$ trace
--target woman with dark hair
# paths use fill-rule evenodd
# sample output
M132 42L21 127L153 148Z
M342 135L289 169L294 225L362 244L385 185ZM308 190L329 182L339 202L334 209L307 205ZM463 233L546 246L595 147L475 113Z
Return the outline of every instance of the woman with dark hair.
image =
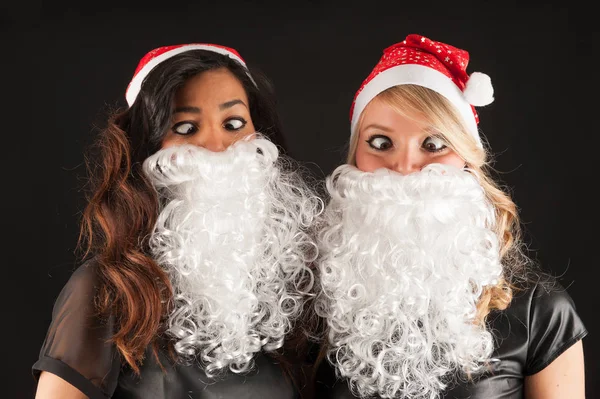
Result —
M91 194L82 218L80 242L84 260L62 290L54 306L52 321L33 372L38 382L36 398L208 398L223 397L256 398L294 398L299 396L290 354L282 351L314 280L308 266L316 257L315 245L307 233L314 217L323 209L320 201L308 187L298 166L287 156L272 91L267 78L249 69L236 50L214 44L187 44L154 49L141 60L126 93L128 108L112 115L87 160L91 176Z

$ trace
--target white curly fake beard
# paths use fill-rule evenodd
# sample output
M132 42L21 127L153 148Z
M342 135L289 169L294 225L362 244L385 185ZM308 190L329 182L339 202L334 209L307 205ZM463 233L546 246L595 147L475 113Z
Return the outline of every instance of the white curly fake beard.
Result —
M319 256L320 293L316 301L316 312L328 322L329 358L339 376L347 378L352 392L363 397L378 395L384 398L436 398L452 379L463 372L478 373L491 355L494 345L490 332L474 323L477 302L485 285L496 284L502 273L498 239L493 230L495 220L494 211L486 199L484 191L472 173L446 165L432 164L420 172L404 176L383 168L369 174L349 165L341 165L326 181L331 199L323 215L323 224L318 234Z
M283 345L284 337L300 313L305 295L314 282L312 272L307 266L316 258L316 245L305 231L322 209L322 203L307 187L297 172L290 170L291 160L280 156L275 145L263 137L236 142L223 152L212 152L203 148L187 145L162 149L144 162L144 170L159 194L161 209L154 231L149 241L153 257L168 272L174 293L174 307L168 319L167 333L175 338L175 350L184 358L196 358L204 365L206 374L211 376L227 368L234 372L244 372L253 368L253 354L262 350L275 350Z

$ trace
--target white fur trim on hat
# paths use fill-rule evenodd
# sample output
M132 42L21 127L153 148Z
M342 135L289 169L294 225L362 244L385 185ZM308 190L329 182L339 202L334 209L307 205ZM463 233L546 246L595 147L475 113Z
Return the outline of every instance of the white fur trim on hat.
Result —
M351 123L351 132L354 133L360 116L363 111L370 101L380 93L396 85L413 84L428 88L446 97L457 109L470 133L476 140L479 146L481 146L481 139L478 131L476 119L471 106L457 85L448 77L442 73L430 67L417 64L403 64L385 70L373 78L363 89L357 97L355 103Z
M246 67L245 62L237 55L221 47L202 44L191 44L175 48L165 52L150 60L132 79L126 91L126 99L129 106L132 106L141 88L142 83L144 79L151 71L155 67L162 62L178 54L192 50L206 50L225 55L239 62L242 66Z

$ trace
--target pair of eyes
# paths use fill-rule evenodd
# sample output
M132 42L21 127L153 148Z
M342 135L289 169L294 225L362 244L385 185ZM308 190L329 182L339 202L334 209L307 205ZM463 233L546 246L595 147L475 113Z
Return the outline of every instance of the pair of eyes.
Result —
M189 121L182 121L177 123L172 127L172 131L177 134L182 135L188 135L196 133L199 129L197 123ZM222 127L226 130L232 132L236 132L242 129L247 125L247 121L241 117L233 117L229 118L223 122Z
M428 152L435 153L445 150L447 148L447 144L445 140L438 136L428 136L423 142L421 146L424 150ZM378 151L387 151L393 147L393 141L387 136L378 134L370 137L366 141L370 147Z

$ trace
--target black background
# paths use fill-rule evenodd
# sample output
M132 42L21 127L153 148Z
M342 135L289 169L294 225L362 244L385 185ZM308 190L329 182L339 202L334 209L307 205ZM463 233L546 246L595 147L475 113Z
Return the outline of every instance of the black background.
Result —
M291 153L321 178L341 162L349 134L348 114L353 95L378 60L383 49L414 32L470 51L471 61L467 72L480 71L491 75L497 101L479 110L481 129L495 150L495 168L519 205L531 253L566 285L590 334L584 340L587 398L600 396L597 380L600 348L594 334L599 330L595 315L599 298L597 274L597 194L592 194L599 178L593 163L597 156L598 113L595 109L597 32L590 10L574 2L512 5L508 2L470 3L397 1L256 3L231 1L151 2L25 2L0 5L2 99L3 161L2 214L8 218L3 236L2 327L3 398L32 398L36 388L31 372L51 318L53 302L76 264L74 252L83 197L79 187L84 183L83 150L112 107L125 105L124 91L139 60L146 52L158 46L194 42L218 43L236 48L248 63L261 69L274 83Z

